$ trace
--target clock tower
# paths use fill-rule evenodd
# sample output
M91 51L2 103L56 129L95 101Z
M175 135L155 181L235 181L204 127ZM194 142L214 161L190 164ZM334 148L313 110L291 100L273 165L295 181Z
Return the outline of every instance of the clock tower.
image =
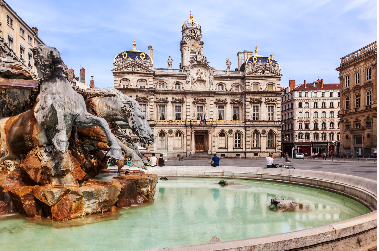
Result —
M193 19L193 17L190 13L190 18L183 23L182 28L182 40L180 44L181 56L181 68L185 67L190 65L190 61L199 58L203 58L203 44L201 31L201 27L197 20Z

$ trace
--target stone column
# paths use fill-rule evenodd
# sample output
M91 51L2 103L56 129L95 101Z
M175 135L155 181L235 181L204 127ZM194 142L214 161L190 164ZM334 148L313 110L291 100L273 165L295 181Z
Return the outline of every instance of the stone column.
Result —
M213 152L213 146L212 137L213 139L212 135L212 131L210 130L208 130L208 154L212 154Z
M195 152L195 131L193 130L191 130L191 154L193 155Z

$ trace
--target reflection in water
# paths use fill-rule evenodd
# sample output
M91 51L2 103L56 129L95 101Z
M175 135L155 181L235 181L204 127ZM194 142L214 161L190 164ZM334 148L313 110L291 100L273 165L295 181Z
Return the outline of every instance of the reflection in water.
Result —
M100 249L99 247L109 250L143 250L148 248L198 244L208 242L214 235L225 241L263 236L299 230L327 224L355 217L370 212L364 206L348 198L325 191L293 185L260 181L238 180L229 180L239 184L221 187L217 184L218 179L206 179L184 178L177 180L159 181L154 202L144 206L126 208L116 213L92 216L65 222L53 222L48 220L36 221L14 216L0 218L0 246L2 250L34 249L51 250L59 248L78 250ZM276 212L269 210L267 204L271 198L289 199L312 207L312 212Z

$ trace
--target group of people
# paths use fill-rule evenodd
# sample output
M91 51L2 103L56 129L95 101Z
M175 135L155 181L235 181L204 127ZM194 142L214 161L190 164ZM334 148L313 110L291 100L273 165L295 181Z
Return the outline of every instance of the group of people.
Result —
M165 160L162 153L161 155L160 153L160 157L158 159L155 155L155 152L154 154L153 152L151 157L145 156L149 162L149 165L153 167L158 165L159 166L165 166Z
M277 166L273 163L274 161L274 157L272 153L271 152L267 158L266 156L266 160L267 168L274 168Z

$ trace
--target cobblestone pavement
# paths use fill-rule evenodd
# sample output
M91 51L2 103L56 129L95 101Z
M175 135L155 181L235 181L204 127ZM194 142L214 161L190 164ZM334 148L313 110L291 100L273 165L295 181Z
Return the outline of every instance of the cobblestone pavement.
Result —
M342 173L377 180L377 161L373 159L352 159L333 159L328 158L327 160L308 158L310 159L290 159L290 168L294 168L298 169L307 170ZM235 158L220 158L220 166L229 166L252 167L260 167L264 168L266 166L266 162L265 158L243 158L239 159ZM200 158L198 159L185 159L182 161L175 159L171 159L166 162L166 166L208 166L212 168L210 165L211 159ZM285 164L285 158L275 158L273 163L281 165Z

